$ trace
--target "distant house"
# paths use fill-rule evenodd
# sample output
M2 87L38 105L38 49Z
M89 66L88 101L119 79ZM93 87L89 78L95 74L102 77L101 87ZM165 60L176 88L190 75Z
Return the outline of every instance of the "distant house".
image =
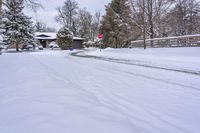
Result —
M75 49L82 49L83 47L83 45L84 39L79 37L73 37L73 42L72 47Z
M49 48L49 44L52 42L57 40L57 36L55 35L58 33L43 32L36 32L35 35L35 39L38 40L39 43L45 48ZM79 49L83 48L83 43L84 39L83 38L75 37L73 39L73 45L72 45L74 49Z
M57 40L56 33L52 33L42 32L36 32L35 35L35 39L38 40L38 41L40 44L41 45L45 48L48 48L50 43L53 41L56 41Z

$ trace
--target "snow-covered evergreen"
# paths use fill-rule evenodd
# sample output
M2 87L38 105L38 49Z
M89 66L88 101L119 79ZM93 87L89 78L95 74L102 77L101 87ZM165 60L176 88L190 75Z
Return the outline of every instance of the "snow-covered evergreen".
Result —
M109 44L110 47L113 47L118 48L123 46L129 39L131 35L131 27L130 25L131 21L130 17L131 18L130 14L131 12L130 7L128 4L128 0L112 0L112 2L107 6L106 11L106 15L103 16L103 19L101 23L100 32L105 35L104 36L103 41L105 44Z
M21 46L27 43L33 43L34 41L34 32L33 30L31 18L30 18L23 13L24 5L23 0L7 0L6 4L6 8L4 12L3 22L4 26L3 27L5 30L4 35L6 39L6 43L9 45L16 45L16 50L19 51L20 46Z
M73 32L68 29L70 28L64 27L60 29L57 34L57 40L58 44L61 49L66 50L72 48L73 36Z

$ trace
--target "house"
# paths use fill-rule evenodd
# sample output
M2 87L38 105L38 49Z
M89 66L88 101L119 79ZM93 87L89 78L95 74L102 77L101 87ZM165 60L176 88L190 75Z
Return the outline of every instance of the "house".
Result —
M43 46L43 48L48 48L50 43L53 41L56 41L57 40L56 33L41 32L36 32L35 35L35 39L38 40L39 44Z
M75 49L82 49L83 47L83 45L84 39L79 37L73 37L73 42L72 47Z
M45 48L49 48L49 44L52 42L57 40L57 36L56 34L58 33L43 32L36 32L35 35L35 39L38 40L39 44L40 44ZM73 37L73 43L72 45L74 49L79 49L83 48L83 43L84 39L79 37Z

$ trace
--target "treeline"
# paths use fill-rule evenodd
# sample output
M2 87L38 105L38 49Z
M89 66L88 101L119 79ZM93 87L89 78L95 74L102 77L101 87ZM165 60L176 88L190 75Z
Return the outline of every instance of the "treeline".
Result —
M89 41L94 41L99 33L103 34L103 38L102 43L106 46L118 48L130 45L130 41L146 38L154 38L185 35L192 34L196 34L200 33L200 0L112 0L106 7L105 15L101 16L100 12L91 13L85 8L81 9L78 4L75 0L66 0L62 6L57 8L58 13L56 17L56 21L60 23L62 26L67 28L72 31L74 36L78 36L84 38ZM23 9L25 5L28 6L34 10L41 6L38 2L38 0L0 0L0 11L1 17L5 17L4 21L9 20L10 25L15 24L11 17L9 18L8 14L4 14L9 11L15 16L14 12L11 11L12 8L8 9L9 8L5 6L10 2L18 2L22 3L22 7L21 11L23 14ZM30 17L29 19L24 13L23 15L30 21L28 25L29 29L33 28L35 32L38 31L42 32L45 31L50 31L55 32L55 29L51 28L40 22L37 22L34 26ZM1 10L2 5L4 5L4 11ZM3 22L4 26L8 22ZM151 44L153 48L153 43L151 43Z
M103 17L101 22L100 31L104 36L103 39L103 43L108 46L117 48L125 46L129 44L133 40L142 39L145 33L146 38L165 37L171 36L175 36L200 33L200 4L198 0L111 0L113 1L106 6L106 13Z
M44 23L40 21L36 21L38 22L35 22L34 27L34 31L37 32L56 32L56 29L48 26Z
M56 17L56 21L63 25L63 27L65 27L72 31L74 35L74 36L78 36L84 38L89 41L89 40L94 41L97 36L100 23L101 15L101 14L99 11L94 13L89 12L86 8L83 9L79 8L79 7L78 3L74 0L66 0L63 6L57 8L58 14Z

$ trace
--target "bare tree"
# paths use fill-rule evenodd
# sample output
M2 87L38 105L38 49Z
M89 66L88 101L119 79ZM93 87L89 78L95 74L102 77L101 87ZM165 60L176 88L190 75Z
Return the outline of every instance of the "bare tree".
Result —
M80 36L87 39L88 40L92 40L92 27L93 17L91 13L86 10L86 8L82 9L80 9L78 14L79 26L79 30Z
M39 0L24 0L26 5L27 6L31 8L34 12L37 12L38 7L39 8L43 8L43 7L39 2Z
M60 7L57 8L58 14L56 17L56 21L60 23L68 28L75 33L75 31L74 26L76 22L75 21L77 16L78 4L75 0L69 0L65 1L64 5Z
M132 20L137 27L142 31L146 30L147 37L149 38L160 37L164 34L161 33L163 32L162 29L164 19L162 19L170 10L173 5L174 0L135 0L130 0L130 4L132 9ZM152 48L153 47L153 43L151 43ZM142 21L145 20L145 23ZM143 4L145 1L145 5ZM143 28L145 27L146 29Z
M133 21L138 24L136 25L140 28L142 28L141 24L141 20L143 19L141 15L142 11L145 10L145 17L147 17L147 34L152 37L154 36L158 36L159 33L158 32L159 24L158 24L161 20L161 18L167 14L170 10L173 4L173 0L145 0L146 2L145 7L141 4L144 3L140 0L130 0L130 2L132 9L132 11Z
M166 22L166 27L168 27L168 34L177 36L181 35L192 34L196 34L200 32L200 4L198 0L179 0L177 1L176 2L174 8L166 15L166 19L167 23Z
M101 17L101 13L99 10L97 13L96 11L93 17L92 28L92 33L93 31L92 36L92 40L94 41L97 36L99 32L100 23Z
M77 21L79 22L77 26L79 27L77 27L79 30L79 35L84 38L86 38L86 39L91 41L95 41L95 39L97 36L99 32L100 23L101 17L101 15L100 11L94 13L94 15L88 11L87 10L85 7L84 9L80 9L78 13L78 16Z
M94 15L85 8L83 9L79 9L78 4L75 0L66 0L63 6L57 8L58 14L56 17L56 21L60 23L64 26L68 28L73 32L75 36L79 36L85 38L86 40L90 40L94 41L95 37L98 33L101 16L101 13L99 12L94 13Z
M45 24L46 23L40 22L39 21L35 23L34 27L36 32L55 32L56 30L55 29L50 27Z

